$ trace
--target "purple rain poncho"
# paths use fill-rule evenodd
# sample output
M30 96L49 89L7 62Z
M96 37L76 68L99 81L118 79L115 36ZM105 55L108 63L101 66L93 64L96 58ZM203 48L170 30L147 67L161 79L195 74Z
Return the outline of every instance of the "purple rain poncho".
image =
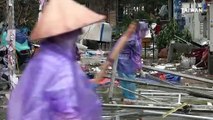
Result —
M101 103L98 99L96 95L91 88L91 84L77 62L76 63L75 49L74 45L76 39L77 41L78 34L74 33L68 33L70 34L65 34L58 37L54 37L50 38L42 42L40 52L31 60L23 74L18 84L12 93L9 101L8 110L8 120L101 120Z
M148 28L148 24L144 22L139 22L139 23L138 27L136 31L131 37L124 48L121 52L118 58L118 63L117 70L120 72L127 74L134 74L139 68L140 70L142 66L141 59L142 46L141 41L145 36L147 32Z

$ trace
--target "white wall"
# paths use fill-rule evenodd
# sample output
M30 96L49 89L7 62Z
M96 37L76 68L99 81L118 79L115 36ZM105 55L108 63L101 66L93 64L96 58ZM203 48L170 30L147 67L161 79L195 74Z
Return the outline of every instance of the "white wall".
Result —
M184 3L182 4L182 8L183 8L185 9L181 11L186 13L183 13L183 15L186 19L186 23L185 28L187 28L191 33L193 41L199 43L201 42L201 39L203 39L203 21L201 19L201 9L196 9L196 12L194 12L194 5L195 4L191 3L191 8L190 7L190 3ZM198 3L198 7L202 7L202 4L200 3ZM186 10L187 7L188 9L188 11L183 11ZM191 10L191 13L190 11Z

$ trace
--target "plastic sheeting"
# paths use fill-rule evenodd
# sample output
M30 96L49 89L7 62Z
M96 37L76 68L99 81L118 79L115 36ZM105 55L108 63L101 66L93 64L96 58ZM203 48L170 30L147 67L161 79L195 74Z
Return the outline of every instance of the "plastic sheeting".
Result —
M112 40L112 29L109 23L103 22L98 22L100 23L93 24L83 28L83 33L80 38L81 39L87 40L91 40L105 42L111 42Z

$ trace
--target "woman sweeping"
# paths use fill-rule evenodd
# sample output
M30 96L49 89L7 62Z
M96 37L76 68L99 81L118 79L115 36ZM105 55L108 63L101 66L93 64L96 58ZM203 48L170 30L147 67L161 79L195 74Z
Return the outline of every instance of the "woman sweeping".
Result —
M145 36L148 29L148 24L144 22L139 22L137 26L138 26L136 30L132 36L129 39L126 45L122 51L121 52L118 58L118 67L117 65L118 76L122 78L126 78L128 79L135 80L136 76L136 72L141 69L141 58L142 48L141 41ZM136 88L136 87L135 83L121 81L121 86L124 88L132 91L135 92ZM128 100L127 101L136 99L135 94L125 90L123 90L123 94L124 100Z
M109 66L113 64L114 60L118 57L118 63L117 70L119 77L124 78L135 80L136 74L137 71L141 69L141 56L142 48L141 41L145 36L147 32L148 28L148 24L144 22L133 22L129 27L126 33L121 36L121 37L116 44L111 53L108 57L107 61L102 65L102 69L96 76L95 82L97 82L101 80L104 76L108 67ZM128 104L133 102L131 101L136 99L135 94L132 93L127 91L128 90L123 90L123 96L126 103ZM136 90L136 86L135 83L121 81L121 86L124 88L129 90L133 92ZM131 30L130 28L135 28ZM134 34L129 34L132 32Z
M24 72L18 84L13 91L10 97L8 108L8 120L101 120L101 104L94 92L92 90L90 82L82 71L76 59L76 48L75 43L81 33L81 28L90 24L103 20L105 17L97 14L72 0L50 0L46 7L45 7L42 15L36 25L31 34L31 40L41 40L41 47L39 53L33 57ZM134 28L130 28L127 36L130 36Z

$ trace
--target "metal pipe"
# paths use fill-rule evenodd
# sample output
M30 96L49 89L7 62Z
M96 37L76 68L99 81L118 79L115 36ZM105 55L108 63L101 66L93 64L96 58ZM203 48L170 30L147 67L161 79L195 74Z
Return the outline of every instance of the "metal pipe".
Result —
M115 79L117 74L117 67L118 61L118 57L117 57L113 65L113 68L111 81L109 91L109 98L110 100L113 96L113 92L115 83Z
M213 120L213 117L199 116L192 115L180 114L173 113L169 115L172 116L181 117L188 118L192 118L202 120ZM167 114L165 112L151 111L145 110L144 113L158 114L160 115Z
M181 88L178 88L174 86L165 85L159 84L152 84L144 82L143 83L143 79L137 80L133 80L125 78L116 77L117 80L123 81L130 82L143 85L149 86L160 87L164 88L173 89L178 90L176 89L181 90ZM105 76L105 78L111 78L109 76Z
M181 104L181 94L179 94L178 97L178 104Z
M186 96L189 94L181 93L167 93L169 92L165 93L144 93L144 92L140 94L145 95L165 95L174 96L178 96L180 94Z
M152 109L157 110L170 110L174 108L172 107L168 107L156 106L158 107L154 106L149 106L135 105L130 105L116 104L104 104L101 106L106 107L115 107L116 109L116 107L121 109L122 108L137 109L143 109L154 110Z
M193 86L180 86L180 88L193 89L201 90L206 91L206 90L209 91L213 91L213 88L206 88Z
M156 68L149 66L144 65L143 68L146 69L152 70L164 73L167 73L179 76L186 78L187 78L195 80L202 82L209 83L213 84L213 80L208 79L195 76L193 76L189 75L176 72L165 70Z
M159 87L164 88L176 90L182 90L182 89L175 86L164 85L160 84L154 84L143 82L143 79L139 80L141 81L137 80L133 80L125 78L116 77L117 80L123 81L130 82L142 85L149 86ZM105 78L109 78L111 77L107 77Z
M159 92L163 93L162 92L164 93L166 91L158 90L145 89L138 88L136 91L146 92L150 92L148 93L152 92L161 93Z
M185 89L191 89L204 90L213 91L213 88L208 88L193 86L177 86L177 87ZM161 79L158 79L155 77L151 75L147 74L148 77L150 77L150 79L153 79L162 83L166 85L174 86L176 86L168 82L160 80ZM143 81L143 79L139 79L141 80L137 79L135 80L142 81ZM106 76L106 78L111 78L107 76ZM130 82L132 82L131 80Z
M141 101L137 101L138 104L143 105L150 105L159 106L163 106L176 107L176 105L180 105L176 103L159 103L153 102L142 100Z
M116 78L117 80L130 82L143 85L150 86L159 87L168 89L175 90L179 91L186 92L191 95L197 97L201 97L211 99L213 99L213 95L209 94L206 92L205 93L202 91L198 91L182 88L180 88L175 86L161 85L147 83L140 81L136 80L132 80L124 78ZM111 77L107 77L105 78L109 78Z
M187 43L187 44L191 45L191 43L186 40L183 39L176 35L174 35L174 37L182 41L183 42Z
M139 114L140 112L131 112L130 111L126 113L120 113L118 112L116 116L116 117L120 117L118 118L131 115ZM141 110L141 114L142 112Z
M138 109L142 110L140 109L147 110L169 110L174 109L174 107L170 107L169 105L169 107L161 106L149 106L135 105L131 105L115 104L102 104L102 106L106 111L106 108L110 108L110 110L113 110L113 108L117 110L120 109ZM194 108L192 107L191 111L194 112L206 113L208 112L212 113L213 111L212 109L204 109Z
M134 92L128 89L124 88L120 86L117 87L124 90L125 90L139 96L144 98L155 102L160 103L159 101L149 98L140 94Z
M193 115L181 114L173 113L168 116L173 116L185 118L192 118L200 120L213 120L213 118L212 117L202 116ZM159 115L163 115L167 113L163 112L157 111L144 110L141 114L145 113ZM141 112L135 112L131 114L135 115L133 114L138 114ZM107 117L102 116L104 117L102 118L107 118ZM108 118L113 118L111 117L113 116L109 117Z

